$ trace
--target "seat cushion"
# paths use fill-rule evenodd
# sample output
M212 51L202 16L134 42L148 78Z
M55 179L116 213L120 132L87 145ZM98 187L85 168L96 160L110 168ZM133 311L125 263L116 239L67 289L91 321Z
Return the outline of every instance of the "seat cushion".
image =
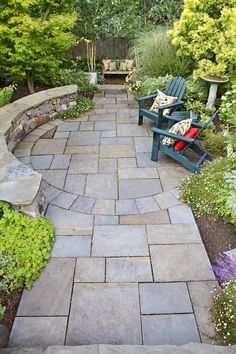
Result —
M110 71L110 66L111 60L109 59L104 59L102 60L103 66L103 70L106 71Z
M198 134L199 130L199 128L190 128L187 132L187 133L183 135L186 137L193 138ZM187 144L186 142L180 140L175 143L174 148L175 151L179 151L183 149Z
M169 129L169 132L180 135L184 136L187 133L191 126L192 120L193 119L187 119L176 123ZM177 139L171 137L165 136L162 141L163 145L170 145L174 144Z
M133 70L133 66L134 62L135 61L127 59L125 60L126 66L126 70L128 71L132 71Z
M111 60L110 65L110 71L116 71L117 69L117 62L115 60Z
M178 97L167 96L166 94L159 90L157 90L157 95L151 107L150 106L150 111L158 113L160 107L164 105L170 104L176 102L177 98ZM171 108L169 108L163 110L163 115L167 116L170 115L171 111Z

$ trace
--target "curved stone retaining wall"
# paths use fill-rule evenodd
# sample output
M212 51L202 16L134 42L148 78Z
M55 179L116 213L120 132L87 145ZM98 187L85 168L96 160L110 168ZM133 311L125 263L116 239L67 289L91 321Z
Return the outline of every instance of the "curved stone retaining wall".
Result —
M53 119L57 113L70 107L76 105L77 85L69 85L39 92L25 97L19 100L0 108L0 199L9 202L23 212L33 217L37 217L44 214L45 206L45 199L40 189L42 175L36 172L16 159L12 152L20 140L33 130L43 124Z

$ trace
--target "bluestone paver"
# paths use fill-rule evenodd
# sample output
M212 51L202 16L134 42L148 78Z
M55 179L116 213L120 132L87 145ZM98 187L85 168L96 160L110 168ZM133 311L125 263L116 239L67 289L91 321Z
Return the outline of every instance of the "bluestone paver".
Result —
M86 176L85 174L76 174L74 175L67 175L65 183L64 190L70 193L74 193L80 195L84 195L85 188Z
M76 264L76 269L74 282L88 283L99 282L104 282L105 280L105 259L103 258L97 258L94 257L90 258L78 258Z
M76 199L77 197L77 195L65 192L61 192L56 198L52 200L52 204L65 209L69 209Z
M195 222L195 220L192 211L188 206L183 204L184 205L180 205L173 207L169 208L169 212L170 218L172 224L194 224Z
M93 207L95 203L95 199L81 196L82 197L78 197L78 198L73 204L71 208L71 210L76 211L82 213L90 214L92 211Z
M116 215L123 215L138 214L138 211L137 206L135 200L136 199L118 199L116 202Z
M189 243L187 244L196 243L202 243L201 237L196 224L172 224L168 225L147 225L148 244L168 244Z
M103 199L115 199L118 197L117 186L117 177L111 174L91 174L87 176L86 188L85 191L85 196L94 198Z
M77 174L83 171L83 173L97 173L98 165L98 156L95 154L72 154L72 156L69 169L68 172L70 174Z
M66 142L67 144L67 139L39 139L35 144L31 152L32 155L42 155L59 154L63 154L65 148Z
M119 195L120 199L138 198L150 196L154 195L161 192L161 185L159 180L157 179L120 179L119 182Z
M106 264L106 282L121 282L123 283L128 282L144 282L153 281L152 276L150 261L149 257L128 257L126 258L108 258Z
M54 157L50 168L53 169L68 169L70 163L71 155L67 154L69 155L55 155Z
M53 158L53 155L44 155L42 156L31 156L31 162L33 169L37 170L42 169L49 169Z
M114 215L115 213L115 201L110 199L97 199L95 203L95 205L93 209L92 214L97 215L104 215L102 216L110 215Z
M90 256L91 244L91 237L89 236L57 236L51 253L51 257L88 257Z

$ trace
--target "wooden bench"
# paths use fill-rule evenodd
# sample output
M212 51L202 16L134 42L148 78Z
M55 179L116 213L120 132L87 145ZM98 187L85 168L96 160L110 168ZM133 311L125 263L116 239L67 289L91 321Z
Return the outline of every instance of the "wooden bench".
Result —
M131 72L129 71L103 71L103 74L106 75L127 75Z

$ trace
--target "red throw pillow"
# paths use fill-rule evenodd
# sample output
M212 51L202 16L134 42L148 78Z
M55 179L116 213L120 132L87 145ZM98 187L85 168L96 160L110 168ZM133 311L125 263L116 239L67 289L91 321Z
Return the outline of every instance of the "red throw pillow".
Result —
M184 137L193 138L196 136L199 130L199 128L190 128L186 134L185 133ZM187 143L183 141L179 140L180 141L177 141L174 147L174 150L180 151L181 150L187 145Z

